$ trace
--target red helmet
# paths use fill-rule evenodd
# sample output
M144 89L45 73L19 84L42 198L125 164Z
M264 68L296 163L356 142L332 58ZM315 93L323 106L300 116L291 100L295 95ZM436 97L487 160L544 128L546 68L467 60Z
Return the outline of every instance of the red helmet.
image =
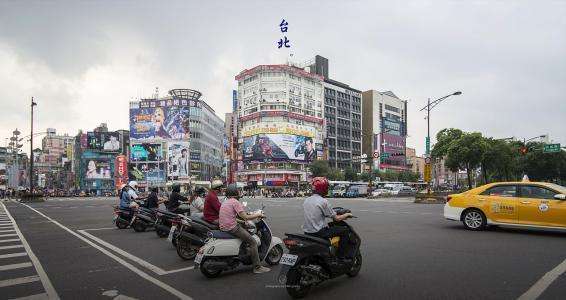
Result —
M314 193L324 196L327 195L329 187L329 181L324 177L316 177L312 179L312 186Z

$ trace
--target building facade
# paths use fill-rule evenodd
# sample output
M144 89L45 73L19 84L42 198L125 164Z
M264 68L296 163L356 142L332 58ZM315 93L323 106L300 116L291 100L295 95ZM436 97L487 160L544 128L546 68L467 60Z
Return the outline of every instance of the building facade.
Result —
M363 153L370 157L374 157L373 164L373 169L403 171L409 169L407 165L406 158L407 114L407 101L399 98L391 91L381 92L374 90L369 90L362 93L363 131Z
M74 185L74 170L72 167L74 159L74 152L75 138L67 134L61 135L57 135L56 129L52 128L47 128L46 135L42 139L42 147L40 152L34 156L34 176L38 177L37 187L44 188L48 190L61 190L68 191L73 189Z
M161 97L156 96L150 99L145 99L130 102L130 152L128 165L129 177L149 186L154 185L161 186L168 182L198 180L209 180L221 176L224 159L223 143L224 129L224 122L216 115L214 110L201 98L202 94L198 91L189 89L174 89L169 91L167 96Z
M237 125L236 178L238 182L245 182L253 186L293 186L310 178L309 165L312 161L321 158L325 138L323 112L324 78L320 75L307 72L302 68L290 65L260 65L251 69L240 72L235 78L238 83L237 106L233 118Z

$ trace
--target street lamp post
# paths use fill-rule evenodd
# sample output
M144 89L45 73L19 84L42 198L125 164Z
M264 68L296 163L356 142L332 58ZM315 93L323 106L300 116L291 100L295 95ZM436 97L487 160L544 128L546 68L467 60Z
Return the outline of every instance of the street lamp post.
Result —
M425 153L427 157L430 155L430 112L434 107L447 98L451 96L461 95L462 94L461 90L437 99L431 102L429 97L428 100L427 105L423 107L420 111L426 110L427 114L427 137L425 143ZM430 173L430 166L429 164L428 169L429 175L427 176L429 180L429 193L430 191L430 182L431 178Z
M33 135L34 137L33 130L33 119L34 107L38 104L34 102L34 98L32 96L31 101L31 123L30 144L30 166L29 173L30 189L30 193L34 194L33 193L33 167L34 163L33 150Z

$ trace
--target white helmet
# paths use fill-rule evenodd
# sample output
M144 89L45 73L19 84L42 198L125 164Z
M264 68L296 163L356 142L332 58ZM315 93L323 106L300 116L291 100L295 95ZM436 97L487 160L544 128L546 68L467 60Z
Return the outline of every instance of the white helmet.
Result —
M211 185L211 189L217 189L223 186L224 185L222 180L216 179L212 181Z
M129 186L135 190L137 189L138 183L135 181L130 181L129 184Z

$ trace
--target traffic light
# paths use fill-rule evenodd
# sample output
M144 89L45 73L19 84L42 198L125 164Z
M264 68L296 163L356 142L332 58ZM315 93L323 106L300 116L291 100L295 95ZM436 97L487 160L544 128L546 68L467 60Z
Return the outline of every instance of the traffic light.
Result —
M528 148L525 146L521 146L519 149L520 154L522 155L526 155L528 152Z

